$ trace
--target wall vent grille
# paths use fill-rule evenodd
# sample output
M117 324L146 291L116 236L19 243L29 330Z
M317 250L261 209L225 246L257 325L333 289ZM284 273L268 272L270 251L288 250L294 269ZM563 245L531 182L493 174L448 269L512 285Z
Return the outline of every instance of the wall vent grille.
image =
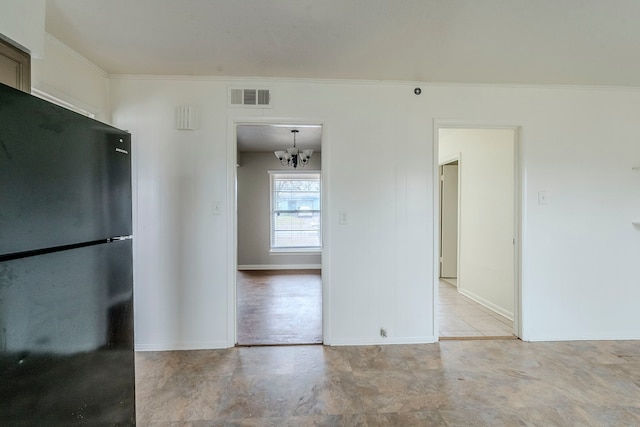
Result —
M196 130L196 116L197 112L195 106L190 106L185 105L176 107L176 130Z
M230 106L239 107L266 108L271 108L271 94L269 89L245 89L231 88L229 91L229 102Z

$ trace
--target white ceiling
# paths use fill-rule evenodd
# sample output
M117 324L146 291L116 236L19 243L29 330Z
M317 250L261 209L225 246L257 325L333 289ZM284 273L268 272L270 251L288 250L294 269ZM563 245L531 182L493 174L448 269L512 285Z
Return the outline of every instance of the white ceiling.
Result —
M293 128L299 130L296 136L296 146L300 149L313 149L316 154L321 151L322 127L318 125L298 125L276 124L272 125L266 124L248 124L237 126L237 143L239 151L266 152L272 152L276 150L285 150L293 145L293 135L291 131Z
M640 0L626 0L296 0L47 0L46 28L49 33L112 74L238 76L454 82L612 85L640 86Z

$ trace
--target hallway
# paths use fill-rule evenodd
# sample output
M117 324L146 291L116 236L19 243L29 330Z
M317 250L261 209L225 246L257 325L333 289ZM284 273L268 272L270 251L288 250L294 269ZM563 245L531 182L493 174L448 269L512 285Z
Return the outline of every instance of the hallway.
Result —
M499 338L510 337L515 338L513 331L513 321L504 317L459 293L455 285L444 279L439 279L439 333L441 339L501 337Z

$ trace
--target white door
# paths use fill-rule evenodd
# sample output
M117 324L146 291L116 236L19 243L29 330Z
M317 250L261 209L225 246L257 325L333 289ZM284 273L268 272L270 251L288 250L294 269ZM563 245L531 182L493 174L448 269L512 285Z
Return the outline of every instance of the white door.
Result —
M441 167L441 237L440 252L441 256L440 277L447 278L457 278L458 230L458 164L456 162L451 164L446 164Z

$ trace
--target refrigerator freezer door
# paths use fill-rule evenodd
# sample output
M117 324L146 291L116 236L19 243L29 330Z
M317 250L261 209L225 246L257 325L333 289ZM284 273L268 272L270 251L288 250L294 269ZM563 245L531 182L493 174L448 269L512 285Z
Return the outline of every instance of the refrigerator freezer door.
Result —
M131 239L9 261L0 262L0 425L11 424L72 425L82 419L85 423L108 424L128 423L135 419L132 274Z
M0 84L0 255L47 248L103 239L131 234L131 207L130 134Z

